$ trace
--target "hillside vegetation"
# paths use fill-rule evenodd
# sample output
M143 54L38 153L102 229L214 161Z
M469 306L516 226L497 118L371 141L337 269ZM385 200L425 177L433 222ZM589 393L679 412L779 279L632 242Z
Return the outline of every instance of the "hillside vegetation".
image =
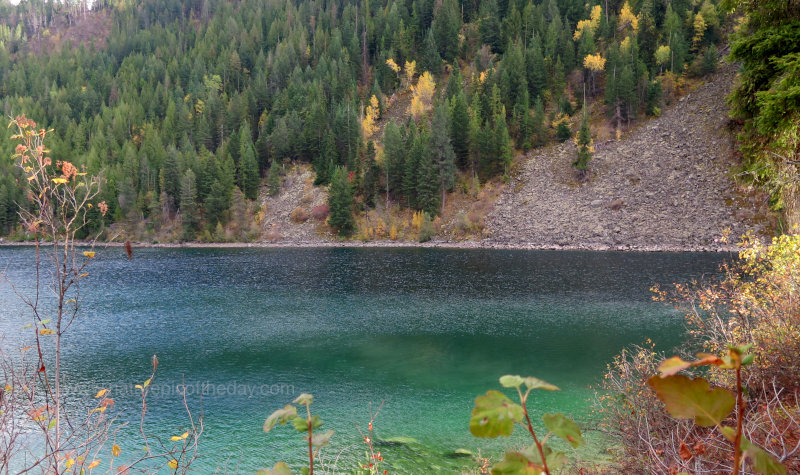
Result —
M577 0L459 2L455 0L324 2L189 1L147 0L136 5L122 1L97 2L90 11L82 5L35 1L0 5L0 91L6 115L26 114L44 127L56 129L50 144L54 161L68 159L105 178L102 194L110 209L106 217L95 216L99 228L110 227L127 237L213 240L215 235L248 236L230 229L235 215L256 215L259 185L274 163L276 176L291 162L311 163L319 186L340 178L335 190L354 197L330 201L354 208L331 211L330 225L344 235L352 228L346 216L384 202L436 215L446 203L448 190L468 179L478 183L508 176L514 153L571 137L584 103L597 104L615 134L647 114L659 115L663 93L670 95L686 77L703 75L715 69L727 22L725 11L714 1L609 1L585 3ZM6 161L0 172L0 231L21 236L14 202L26 203L18 174ZM74 33L76 25L94 18L105 26L91 42ZM407 111L395 111L397 121L381 121L381 115L399 103L402 96L412 96ZM10 156L13 144L0 131L0 152Z

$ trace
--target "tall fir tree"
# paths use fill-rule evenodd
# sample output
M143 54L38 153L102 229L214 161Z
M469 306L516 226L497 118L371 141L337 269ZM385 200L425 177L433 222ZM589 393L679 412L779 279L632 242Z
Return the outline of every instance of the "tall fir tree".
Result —
M181 205L180 209L181 213L181 221L183 229L183 238L187 240L194 240L200 220L200 216L197 201L196 177L192 170L188 169L181 179L181 186L180 199Z
M446 192L453 188L455 180L455 154L450 139L450 127L448 109L447 105L443 103L436 106L434 110L434 115L432 123L431 146L431 153L433 162L437 165L439 182L439 187L441 195L441 209L443 213L446 202Z
M336 230L339 236L346 237L352 235L355 229L355 221L352 212L353 203L354 203L352 187L348 177L348 172L341 167L337 167L334 172L331 181L328 203L330 211L328 222L332 228Z

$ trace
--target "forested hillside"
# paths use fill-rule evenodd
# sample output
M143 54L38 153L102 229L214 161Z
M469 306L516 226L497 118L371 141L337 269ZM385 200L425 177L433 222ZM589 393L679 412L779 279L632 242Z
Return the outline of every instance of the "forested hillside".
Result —
M110 209L105 218L97 216L97 227L118 223L125 232L146 235L163 226L177 227L179 239L210 239L222 228L235 228L239 240L253 237L238 217L255 214L261 178L277 178L284 163L311 162L319 185L333 182L331 204L342 203L346 210L331 209L331 225L346 234L353 193L357 207L371 207L385 199L435 215L458 179L486 180L507 175L514 153L573 136L584 103L600 104L613 134L646 115L659 115L663 95L671 95L687 77L704 75L715 68L726 26L726 14L715 0L602 0L487 0L277 1L158 0L98 2L93 7L32 0L15 5L0 3L0 98L5 116L24 114L54 131L50 144L53 160L69 160L105 178L102 194ZM15 203L25 203L24 188L10 160L0 161L0 233L19 234ZM411 106L392 115L399 119L376 127L383 114L402 103L397 98L411 94ZM0 155L11 156L13 146L4 127L0 133ZM77 25L93 25L98 36L90 39L74 34Z

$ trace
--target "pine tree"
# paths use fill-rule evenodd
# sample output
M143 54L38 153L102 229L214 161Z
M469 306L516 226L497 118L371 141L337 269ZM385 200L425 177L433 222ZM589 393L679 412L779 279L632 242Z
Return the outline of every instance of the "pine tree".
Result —
M503 51L501 34L501 26L499 20L497 1L494 0L481 1L479 18L481 18L479 28L481 40L484 44L489 45L494 53L501 54Z
M280 192L281 184L281 180L280 167L274 160L269 168L268 177L268 188L270 196L277 196Z
M438 166L434 159L430 146L426 139L427 134L421 134L421 141L426 140L420 147L419 166L417 170L417 188L416 207L426 212L432 216L438 213L440 205L439 196L440 179Z
M547 141L547 127L545 123L545 114L541 98L537 97L534 107L534 112L532 122L532 145L535 147L540 147L546 145Z
M384 170L387 189L387 200L389 194L398 194L402 189L404 162L406 152L401 133L399 128L392 119L385 128L383 141L384 147Z
M531 98L538 98L544 91L547 85L547 73L544 58L540 41L538 37L536 37L526 52L526 64L527 80L529 92Z
M407 206L416 209L417 185L418 170L423 152L422 147L422 142L418 137L416 127L412 120L407 126L406 149L408 153L404 166L403 175L403 183L402 185L404 198Z
M455 59L458 53L459 41L459 34L461 27L461 16L457 0L444 0L434 12L434 17L432 28L441 57L446 61L452 63Z
M366 205L370 207L375 207L375 199L379 191L380 179L380 174L381 170L376 161L376 153L375 146L373 141L368 141L365 153L364 176L362 183L364 200Z
M450 127L447 108L446 104L441 104L436 107L434 111L434 116L432 124L431 145L431 153L433 162L437 165L438 170L439 186L441 194L441 202L442 212L444 211L446 196L446 192L453 188L455 177L455 155L450 140Z
M430 29L425 37L425 41L422 47L423 53L422 57L420 61L420 66L423 71L429 71L434 74L440 73L442 60L437 47L435 38L432 29Z
M456 162L459 168L464 169L468 166L470 144L469 140L470 120L466 97L462 89L455 96L450 97L450 139L456 158Z
M197 227L200 221L197 203L197 198L196 177L192 170L188 169L181 179L180 206L183 231L184 231L183 237L187 240L193 240L197 231Z
M255 148L251 137L249 125L245 122L240 129L240 147L239 176L238 185L240 189L248 199L253 200L257 199L258 195L258 188L260 181L260 176L258 166L255 155Z
M353 191L345 170L338 166L333 174L331 182L328 204L330 211L328 222L332 228L336 230L340 236L346 237L352 235L355 229L355 221L352 213L353 199Z
M591 159L591 143L592 141L587 114L585 113L581 122L581 126L577 138L577 147L578 147L576 160L571 164L578 172L580 180L585 177L588 170L588 164Z
M494 167L497 173L501 173L507 175L511 166L513 158L513 153L510 136L508 130L505 119L505 110L503 106L502 110L495 119L495 126L493 132L495 143L496 164Z

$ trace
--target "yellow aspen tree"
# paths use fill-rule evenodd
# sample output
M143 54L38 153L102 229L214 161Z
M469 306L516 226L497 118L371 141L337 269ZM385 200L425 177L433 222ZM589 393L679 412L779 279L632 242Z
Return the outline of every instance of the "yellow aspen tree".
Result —
M657 48L654 54L654 58L656 63L660 68L660 72L663 71L664 66L668 64L670 60L671 56L671 48L667 45L662 45Z
M638 31L638 26L639 18L635 15L634 15L628 2L626 1L623 5L619 15L619 29L622 30L630 26L634 33Z
M386 65L396 73L400 73L400 68L392 58L390 58L386 60Z
M370 104L366 107L364 119L362 121L362 130L365 141L374 133L377 128L376 122L380 113L378 101L375 95L372 95L370 99Z
M412 83L416 70L416 61L406 61L404 67L405 74L406 78L407 87L411 87Z
M573 39L577 41L585 34L594 35L599 26L602 13L602 8L599 4L592 8L590 15L590 19L586 20L580 20L577 24Z
M588 69L593 72L598 72L604 70L606 62L606 58L604 58L599 54L588 54L584 59L583 63L584 67Z
M410 108L410 113L415 119L419 119L430 107L435 89L435 82L431 74L426 71L418 79L416 86L412 86L413 95Z

